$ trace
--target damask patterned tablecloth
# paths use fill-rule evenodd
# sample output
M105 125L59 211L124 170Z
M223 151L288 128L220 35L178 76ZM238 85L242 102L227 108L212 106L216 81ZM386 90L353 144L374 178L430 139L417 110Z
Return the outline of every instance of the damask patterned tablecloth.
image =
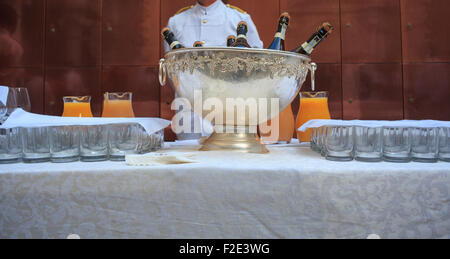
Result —
M82 238L365 238L372 234L385 238L450 238L450 163L423 164L417 163L400 164L386 163L336 162L326 161L307 147L297 145L270 147L270 154L261 155L226 152L197 152L195 146L174 145L170 149L194 154L199 163L146 167L132 167L120 162L53 164L24 164L0 165L0 238L65 238L70 234L76 234Z

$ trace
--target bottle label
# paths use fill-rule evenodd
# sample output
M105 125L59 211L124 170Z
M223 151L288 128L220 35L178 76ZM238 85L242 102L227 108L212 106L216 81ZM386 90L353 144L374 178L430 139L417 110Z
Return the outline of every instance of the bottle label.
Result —
M286 29L283 25L282 31L281 32L277 32L275 35L276 38L281 38L279 39L285 40Z
M175 46L180 44L180 45L182 44L178 41L175 41L170 44L170 48L173 49Z
M305 51L309 54L311 54L315 47L319 44L321 40L319 36L316 36L308 42L305 42L302 46Z
M238 34L237 39L247 39L246 35L242 34L240 35L239 36Z

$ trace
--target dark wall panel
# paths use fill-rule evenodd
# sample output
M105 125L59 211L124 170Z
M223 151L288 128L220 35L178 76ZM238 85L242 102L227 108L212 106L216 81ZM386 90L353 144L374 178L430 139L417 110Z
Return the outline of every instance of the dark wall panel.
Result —
M450 62L450 22L448 21L450 12L450 1L446 0L401 0L402 15L403 43L403 54L404 62Z
M11 67L41 67L43 63L43 37L44 9L44 0L0 0L0 45L0 67L4 66Z
M343 102L343 119L383 120L398 120L403 118L403 102L402 79L402 68L400 64L344 64L342 74Z
M398 0L341 0L342 40L342 47L343 63L390 63L394 62L401 63L401 45L400 8Z
M100 0L47 0L46 19L46 65L51 67L66 66L95 66L100 64Z
M159 27L160 0L103 0L103 22L102 26L103 65L156 65L159 59L160 52L159 51L160 42L159 31Z
M426 64L408 64L404 65L405 105L405 118L410 119L425 119L450 120L450 63L428 63Z

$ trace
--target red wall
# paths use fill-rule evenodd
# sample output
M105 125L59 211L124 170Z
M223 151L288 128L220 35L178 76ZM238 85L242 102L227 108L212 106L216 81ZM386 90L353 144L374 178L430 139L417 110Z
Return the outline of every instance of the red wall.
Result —
M238 6L251 14L266 46L271 41L279 14L284 11L289 11L293 19L287 37L287 48L292 49L305 40L324 21L330 21L336 28L335 32L317 50L311 58L320 65L317 74L317 88L330 91L330 104L333 117L348 119L431 119L450 120L450 39L448 18L450 7L450 1L444 0L228 0L230 4ZM166 24L169 17L182 7L194 4L194 0L0 0L2 12L14 12L5 7L10 6L18 15L17 28L12 36L15 48L24 49L19 61L10 61L15 52L3 44L0 48L0 85L23 86L30 88L34 112L58 115L62 113L62 95L93 95L93 112L98 115L101 110L102 93L108 91L133 91L136 116L158 116L171 118L170 103L174 95L169 87L160 88L157 77L157 63L162 54L159 32ZM10 15L0 15L0 22L4 22ZM298 110L298 99L293 104L294 110ZM302 90L310 90L309 81Z

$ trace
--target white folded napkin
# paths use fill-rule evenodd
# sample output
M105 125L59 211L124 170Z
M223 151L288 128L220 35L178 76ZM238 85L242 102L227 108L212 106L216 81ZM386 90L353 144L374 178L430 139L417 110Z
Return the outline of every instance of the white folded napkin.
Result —
M170 125L170 121L159 118L88 118L68 117L50 116L31 113L27 112L22 109L16 109L0 127L5 129L12 128L20 128L18 127L27 128L43 127L56 126L89 126L98 125L121 124L125 124L136 123L141 125L145 129L148 134L152 134L165 128Z
M195 154L190 154L179 152L171 152L169 153L152 153L141 155L126 155L125 159L127 165L132 166L157 166L161 165L178 164L194 163L198 162L192 159Z
M7 101L8 94L9 92L9 88L5 86L0 86L0 103L1 101L0 105L6 105Z
M426 120L409 120L387 121L361 120L310 120L299 128L298 130L303 132L310 128L318 128L324 126L357 126L374 128L383 127L402 127L415 128L413 127L422 128L450 127L450 122L446 121Z

